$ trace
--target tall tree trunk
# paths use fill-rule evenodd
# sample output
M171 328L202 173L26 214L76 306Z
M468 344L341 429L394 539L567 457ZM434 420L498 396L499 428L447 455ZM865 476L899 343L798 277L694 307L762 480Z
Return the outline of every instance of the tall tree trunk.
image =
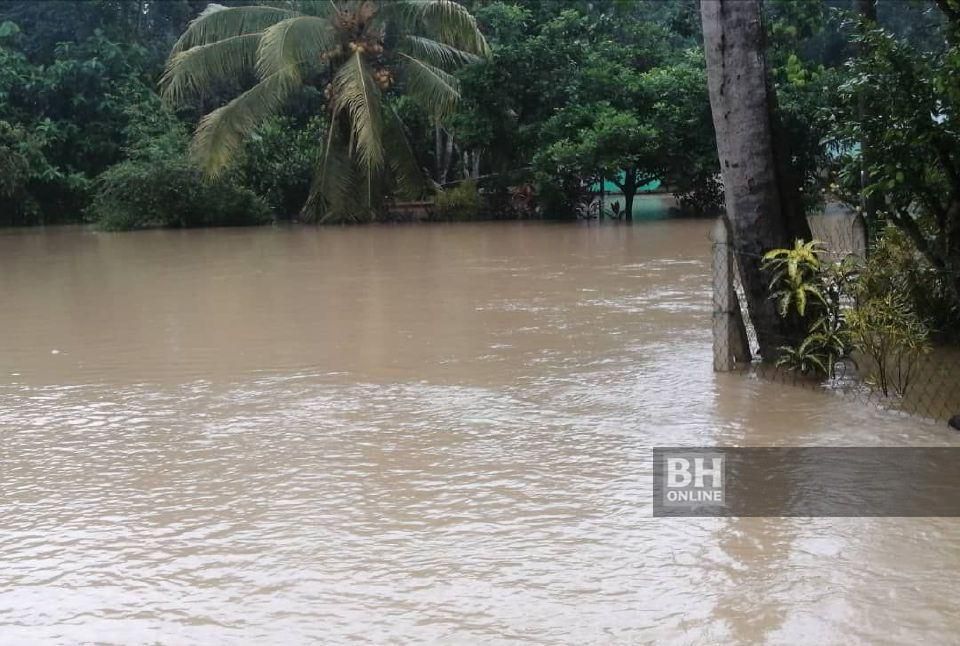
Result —
M725 193L726 209L733 235L733 242L750 316L756 331L761 356L767 361L776 357L778 346L793 339L793 326L780 319L768 294L767 282L761 271L761 254L772 248L788 246L792 236L810 238L804 217L789 222L783 207L782 195L794 195L795 187L782 192L783 154L777 155L773 134L772 110L775 105L772 87L769 83L764 52L764 36L760 0L702 0L701 9L710 99Z
M477 180L480 176L480 162L482 150L478 149L475 150L466 150L462 152L462 165L463 179L470 179Z
M873 161L873 144L865 135L861 140L861 166L860 181L861 179L860 212L856 215L861 225L860 230L864 231L863 249L868 250L867 240L869 227L873 226L876 221L876 215L882 201L881 195L876 192L869 196L865 195L865 188L871 184L869 168ZM865 27L875 27L877 23L877 15L876 0L854 0L856 10L864 22ZM858 119L863 124L869 116L868 95L861 89L858 99ZM862 44L859 52L860 56L866 56L870 54L868 45Z

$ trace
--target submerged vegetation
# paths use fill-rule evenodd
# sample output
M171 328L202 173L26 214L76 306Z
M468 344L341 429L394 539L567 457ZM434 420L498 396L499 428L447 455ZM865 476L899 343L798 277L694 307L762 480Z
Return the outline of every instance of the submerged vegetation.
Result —
M852 256L830 262L821 243L797 241L795 248L773 250L764 256L764 269L772 274L771 298L776 300L780 317L797 316L803 325L804 333L798 344L781 346L777 364L805 375L832 378L836 376L838 363L848 360L861 368L868 384L884 396L907 394L920 357L929 352L932 318L918 313L918 302L908 274L901 271L898 261L911 252L903 247L905 241L892 230L883 243L886 252L871 255L865 263ZM893 246L899 246L897 252L890 253ZM915 262L922 260L913 252Z
M715 213L724 202L717 143L728 142L729 132L716 132L711 112L711 38L718 33L694 0L492 0L280 0L258 4L247 0L67 1L0 0L0 225L23 225L89 221L107 229L252 224L285 219L356 222L384 219L410 201L437 218L631 216L636 191L649 181L659 182L690 213ZM858 208L866 222L873 273L859 277L863 291L883 295L893 282L935 340L956 335L960 318L960 131L955 125L960 86L960 10L955 0L898 2L743 0L737 11L763 11L764 38L750 41L765 61L755 89L768 95L752 117L771 128L763 163L776 171L767 224L777 219L777 235L753 245L763 227L751 226L728 203L739 247L750 242L753 256L809 238L804 216L833 201ZM789 263L776 288L780 307L817 326L820 337L788 339L809 370L826 356L816 346L836 348L840 317L806 312L825 308L831 296L806 291L809 277ZM760 329L803 331L794 320L784 327L766 295L769 275L748 291L751 310L770 310ZM596 187L615 186L618 209L602 209ZM816 280L827 280L829 269L819 268ZM744 270L759 276L759 260Z
M273 220L367 221L386 218L394 201L426 199L464 179L473 180L483 207L455 217L574 217L598 177L618 183L627 200L648 178L662 181L693 211L717 209L720 193L698 26L693 2L602 2L403 0L286 0L278 2L183 0L93 0L89 2L0 0L0 225L21 225L92 221L109 228L262 222L264 201ZM196 201L195 210L217 214L199 219L182 215L183 202L149 198L174 194ZM162 118L166 125L146 133L143 116ZM237 200L251 190L259 199Z

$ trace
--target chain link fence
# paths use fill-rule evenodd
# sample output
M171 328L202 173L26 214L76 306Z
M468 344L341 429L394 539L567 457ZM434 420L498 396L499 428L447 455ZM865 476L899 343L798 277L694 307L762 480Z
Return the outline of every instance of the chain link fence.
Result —
M764 344L772 357L762 357L757 332L747 313L747 292L741 277L740 267L759 265L763 258L736 251L730 241L728 230L719 220L711 236L713 243L713 322L714 368L719 371L735 370L767 380L839 396L896 413L941 422L960 414L960 347L933 346L928 352L912 353L904 352L891 343L881 355L880 366L877 360L857 350L832 357L824 365L825 370L804 370L778 361L791 348L795 350L802 344L795 336L778 336L765 332ZM813 238L825 244L823 261L838 262L852 255L862 259L866 253L866 240L860 218L835 206L824 214L809 218ZM851 307L853 302L843 302L842 307Z

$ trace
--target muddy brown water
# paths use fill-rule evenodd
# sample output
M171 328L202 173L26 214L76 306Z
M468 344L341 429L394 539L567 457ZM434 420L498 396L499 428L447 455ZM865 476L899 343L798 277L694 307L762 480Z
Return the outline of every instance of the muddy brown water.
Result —
M958 445L951 431L803 389L711 371L708 221L667 220L631 226L525 223L107 233L72 228L0 232L0 642L322 643L369 642L600 644L658 641L806 643L953 642L959 632L960 521L953 519L660 519L651 517L650 448L665 445Z

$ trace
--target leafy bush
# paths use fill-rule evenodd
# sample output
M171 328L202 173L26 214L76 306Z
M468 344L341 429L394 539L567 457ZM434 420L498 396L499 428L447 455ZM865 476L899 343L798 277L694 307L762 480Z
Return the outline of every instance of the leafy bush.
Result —
M279 217L291 218L299 212L307 201L320 152L325 126L325 118L315 116L302 125L291 117L275 117L262 124L246 143L237 165L237 173L243 184L262 196Z
M101 228L108 230L120 230L159 227L238 226L263 224L270 221L271 215L268 205L251 191L225 180L206 181L200 172L184 159L153 161L131 161L118 164L102 174L98 181L98 189L90 213Z
M793 249L776 249L765 254L763 262L764 269L773 274L770 287L772 299L776 300L780 316L785 318L795 313L806 332L806 336L799 346L782 346L778 365L807 374L834 376L836 363L849 355L852 349L847 332L843 304L846 292L856 278L858 268L851 257L838 263L825 263L823 246L817 241L806 242L797 240Z
M150 94L131 108L131 124L126 131L128 160L110 168L98 177L96 194L87 215L102 228L108 230L122 230L161 227L237 226L263 224L271 220L270 209L264 200L228 176L210 180L205 179L199 169L190 164L186 155L188 137L184 126Z
M870 362L865 371L866 383L886 396L906 394L920 357L929 351L929 329L924 319L917 312L906 273L892 273L895 239L881 244L864 267L853 257L834 263L824 261L824 251L820 243L797 241L793 249L774 249L764 256L764 268L772 273L771 298L777 300L779 313L783 318L795 313L805 325L806 336L798 346L782 346L778 365L806 374L834 378L836 363L856 352Z
M914 311L905 293L896 291L871 297L850 310L847 315L847 323L852 344L870 360L866 382L886 396L892 391L901 396L906 394L920 356L930 351L928 330Z
M479 216L481 208L481 202L476 183L470 179L462 182L453 188L439 191L436 196L435 207L437 218L459 221L474 219Z
M904 293L912 308L923 321L945 341L956 341L960 331L960 312L951 297L950 274L935 269L900 229L893 226L887 226L872 250L861 280L861 287L864 294L880 295L890 292Z

